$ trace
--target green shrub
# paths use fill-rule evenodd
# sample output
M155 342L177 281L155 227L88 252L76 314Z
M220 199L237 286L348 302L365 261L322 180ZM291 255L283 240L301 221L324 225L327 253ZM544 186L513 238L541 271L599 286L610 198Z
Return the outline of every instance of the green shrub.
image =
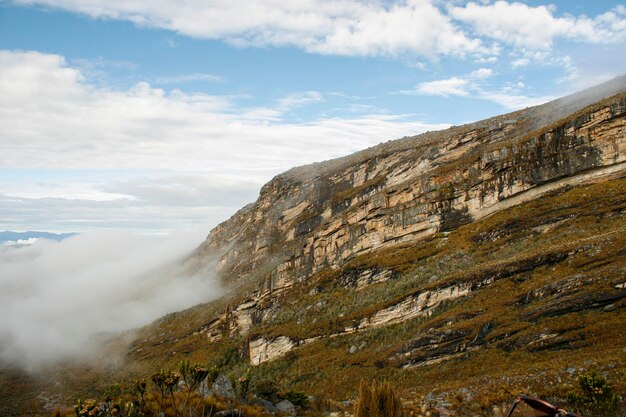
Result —
M293 391L289 391L282 395L282 398L287 400L294 404L294 405L303 407L307 405L308 401L308 397L305 393Z
M236 396L238 400L244 402L248 399L248 395L250 390L251 381L252 377L251 372L251 368L247 368L244 374L238 377L233 373L230 374L230 381Z
M579 386L579 392L570 392L568 395L568 401L575 406L581 409L593 412L607 412L615 410L620 404L623 401L621 397L615 394L611 385L604 377L595 371L590 372L579 376L578 380Z
M274 402L277 398L279 389L277 385L274 381L267 379L261 379L255 382L252 391L260 398Z

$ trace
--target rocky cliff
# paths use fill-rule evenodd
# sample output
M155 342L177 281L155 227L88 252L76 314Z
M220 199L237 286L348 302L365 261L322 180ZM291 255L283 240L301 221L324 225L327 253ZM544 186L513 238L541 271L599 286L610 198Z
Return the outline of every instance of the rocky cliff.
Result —
M360 378L386 377L407 395L472 388L472 395L485 391L549 392L544 381L550 380L554 389L584 369L597 368L623 376L626 333L626 267L624 255L626 188L626 76L597 88L547 104L467 125L388 142L347 157L292 169L264 185L257 200L214 229L193 257L195 262L219 254L218 270L230 293L219 302L173 315L143 330L129 356L134 363L173 363L180 355L215 361L229 368L251 364L258 374L306 392L350 398Z
M224 252L218 267L226 280L238 280L250 275L262 280L260 291L276 291L308 278L312 274L326 268L337 268L350 259L365 253L399 244L418 241L440 231L447 231L559 188L617 175L623 171L626 158L625 118L626 100L624 95L619 95L534 130L539 113L545 117L564 112L558 103L494 118L482 122L387 143L343 159L297 168L278 176L262 188L259 199L213 230L198 253Z
M626 94L621 93L595 103L589 104L603 95L626 89L626 79L620 78L601 89L590 91L541 106L467 125L386 143L345 158L293 169L276 177L262 188L259 199L213 230L196 255L201 257L208 253L222 253L218 269L227 283L247 288L248 298L232 310L235 331L245 335L254 324L262 323L265 312L256 308L266 299L324 270L335 269L362 255L420 241L539 197L552 191L595 181L623 176L626 165ZM463 295L468 289L454 285L428 297L428 302L416 301L419 306L396 307L403 311L422 311L437 304L434 300L452 299ZM363 272L359 277L341 277L359 287L388 279L394 274L389 270ZM359 326L391 322L399 310L378 312Z

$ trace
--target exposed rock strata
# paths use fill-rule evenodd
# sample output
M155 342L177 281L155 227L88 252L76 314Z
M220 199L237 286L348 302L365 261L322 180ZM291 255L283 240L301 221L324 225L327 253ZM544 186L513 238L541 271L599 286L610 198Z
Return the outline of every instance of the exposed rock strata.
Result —
M264 291L279 291L325 268L334 268L357 255L401 243L416 241L441 230L447 230L539 196L554 189L623 173L626 160L626 97L620 96L579 115L538 132L519 135L520 128L517 123L466 126L407 139L405 149L389 153L383 144L354 163L338 166L321 164L297 169L279 176L263 187L259 199L213 230L199 252L228 248L218 265L225 278L246 275L256 275Z
M280 336L280 337L270 340L263 338L258 338L251 341L249 345L249 353L250 363L253 365L258 365L264 362L270 361L282 356L299 345L299 342L291 339L285 336Z
M385 144L343 159L295 169L278 176L262 188L259 199L213 230L197 254L217 251L224 254L217 265L226 282L251 283L258 289L219 320L228 322L231 334L243 334L272 314L271 297L327 268L337 268L354 257L396 245L419 241L440 231L447 231L561 188L622 176L626 171L626 97L624 93L535 131L529 114L537 116L536 110L524 112ZM395 323L430 313L443 302L466 296L476 289L490 284L502 276L486 276L473 281L455 282L417 293L346 326L343 333ZM268 340L262 337L250 341L249 352L252 363L257 364L279 357L303 343L281 335ZM362 270L341 279L344 286L358 290L394 278L393 270ZM592 300L600 306L611 304L608 300ZM209 339L217 336L207 329ZM535 314L559 314L543 311Z

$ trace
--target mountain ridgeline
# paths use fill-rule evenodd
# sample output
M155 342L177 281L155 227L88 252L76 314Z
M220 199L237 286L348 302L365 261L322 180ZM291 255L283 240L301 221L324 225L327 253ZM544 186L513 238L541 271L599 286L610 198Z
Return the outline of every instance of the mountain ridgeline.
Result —
M626 222L626 76L599 86L543 105L469 124L380 144L349 156L293 169L277 176L262 188L258 199L212 230L204 243L186 261L198 269L217 259L217 270L227 291L220 300L169 315L139 330L125 354L125 366L114 377L142 376L158 368L175 368L180 359L217 363L226 373L251 366L254 379L275 381L281 388L339 400L354 399L361 380L377 378L389 381L407 403L427 405L442 414L456 408L456 415L473 415L520 392L553 397L564 396L578 374L594 369L620 380L626 374ZM80 386L85 391L102 389L102 383L88 382L83 375Z

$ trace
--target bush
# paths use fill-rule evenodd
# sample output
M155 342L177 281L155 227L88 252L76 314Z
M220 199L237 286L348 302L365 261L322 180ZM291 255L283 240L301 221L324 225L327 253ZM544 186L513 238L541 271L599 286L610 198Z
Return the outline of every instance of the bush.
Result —
M231 373L230 377L230 381L234 391L237 399L243 402L247 401L250 389L251 377L251 368L248 368L244 374L237 378L235 374Z
M403 412L400 400L393 391L389 383L375 381L369 386L365 381L361 381L359 392L359 397L355 405L355 417L402 417Z
M604 377L595 371L590 372L579 376L578 380L580 392L570 392L568 395L568 400L571 404L580 409L589 411L593 413L598 412L608 412L616 410L623 401L621 397L615 394L611 385Z
M278 393L279 389L277 385L274 381L266 379L262 379L255 382L253 388L253 392L260 398L273 402L278 398Z
M294 404L294 405L303 407L307 405L308 401L308 397L305 393L293 391L289 391L282 395L282 398L287 400Z

